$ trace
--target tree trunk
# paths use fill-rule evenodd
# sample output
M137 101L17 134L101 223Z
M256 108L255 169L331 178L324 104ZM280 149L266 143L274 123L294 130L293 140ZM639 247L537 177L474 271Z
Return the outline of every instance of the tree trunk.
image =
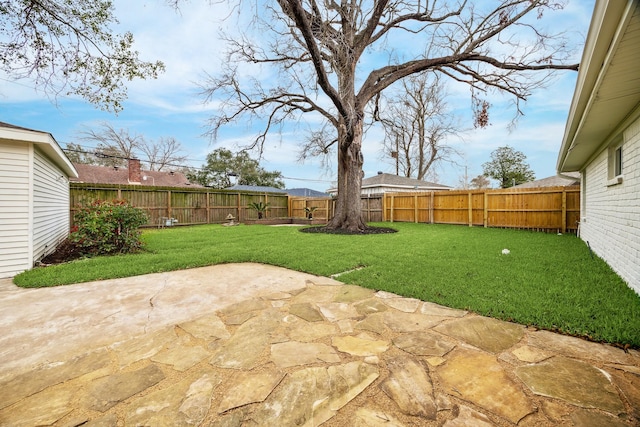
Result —
M367 226L362 217L361 200L361 193L363 156L361 151L363 130L363 123L361 119L355 119L351 125L351 132L347 132L346 127L340 126L339 132L338 165L338 192L334 217L326 227L332 229L340 229L351 232L363 231Z

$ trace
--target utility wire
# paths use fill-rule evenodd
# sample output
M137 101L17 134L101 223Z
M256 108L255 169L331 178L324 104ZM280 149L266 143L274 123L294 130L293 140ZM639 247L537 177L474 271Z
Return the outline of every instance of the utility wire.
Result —
M108 154L98 151L91 151L63 148L62 150L66 152L73 152L91 155L101 158L111 158L123 160L132 160L132 158L118 155ZM180 168L187 168L201 170L204 168L194 166L186 165L180 165L176 164L164 163L163 166L168 166ZM142 162L151 164L156 163L148 159L140 159L134 158Z

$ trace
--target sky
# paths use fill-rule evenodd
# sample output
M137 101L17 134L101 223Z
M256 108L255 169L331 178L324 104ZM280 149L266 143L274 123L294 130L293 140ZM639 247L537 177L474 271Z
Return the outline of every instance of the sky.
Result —
M226 3L191 0L182 2L179 12L168 6L161 0L132 1L114 0L115 14L120 22L115 28L118 32L132 31L135 41L134 47L145 61L162 60L167 70L156 80L137 80L128 84L128 98L122 111L116 115L101 110L78 97L60 97L52 99L34 87L34 83L28 79L16 80L0 72L0 121L28 128L51 133L63 149L69 143L79 143L90 150L91 144L79 140L80 132L96 128L104 122L152 140L173 136L180 142L188 159L186 166L198 167L203 166L207 154L220 147L237 151L252 140L257 130L246 124L235 124L224 128L215 142L206 135L208 121L216 110L216 101L206 103L198 88L207 73L215 75L224 59L225 44L220 37L220 30L233 33L232 20L226 18L231 12ZM533 93L522 107L524 115L518 119L515 128L509 126L516 112L509 97L497 95L491 97L491 125L483 129L474 129L468 87L449 82L447 102L459 118L462 127L468 130L448 141L461 155L455 159L455 164L443 164L429 180L459 188L465 174L469 179L482 174L482 164L490 160L491 152L501 146L508 145L524 153L537 179L556 175L555 166L577 77L577 72L563 71L548 86ZM285 188L309 188L322 191L334 186L337 173L335 159L330 159L328 169L319 158L306 159L303 164L297 160L301 133L291 128L280 134L269 134L260 164L267 171L280 171L285 178ZM575 62L579 62L593 9L594 0L570 0L564 10L554 13L550 21L551 30L566 31L576 43ZM382 155L383 130L373 129L366 134L363 144L365 177L374 176L377 172L396 173L395 161ZM312 117L306 127L318 126Z

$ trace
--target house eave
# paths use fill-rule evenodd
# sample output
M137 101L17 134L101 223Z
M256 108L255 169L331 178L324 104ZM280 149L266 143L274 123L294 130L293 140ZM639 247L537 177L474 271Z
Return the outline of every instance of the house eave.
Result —
M637 37L630 37L621 45L632 19L637 24L638 0L597 0L595 6L581 62L574 94L557 162L556 168L559 173L575 171L580 171L600 148L617 136L613 132L619 132L619 124L626 120L640 102L640 90L621 90L626 87L634 88L638 87L636 78L639 60L636 55L628 53L640 48Z
M64 153L58 143L50 133L19 128L4 127L0 127L0 140L6 140L21 143L32 143L39 147L69 178L78 178L78 173L73 165Z

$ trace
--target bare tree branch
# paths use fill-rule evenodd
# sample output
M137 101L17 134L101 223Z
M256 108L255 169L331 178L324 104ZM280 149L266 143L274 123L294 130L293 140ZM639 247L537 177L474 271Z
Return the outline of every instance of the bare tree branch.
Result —
M87 128L78 133L78 139L96 145L96 165L127 167L127 159L142 157L149 165L149 169L159 171L169 165L174 165L184 163L188 157L181 154L182 147L179 141L172 137L161 138L156 142L146 139L141 134L133 134L127 129L116 129L111 123L103 122L96 128Z
M172 137L166 137L158 139L158 142L146 141L140 145L139 149L145 155L148 160L150 170L160 171L169 165L183 164L187 161L187 156L182 154L183 149L179 141Z
M445 99L446 95L444 87L438 76L430 72L405 79L400 82L402 87L392 97L384 98L382 110L377 113L377 118L383 125L385 130L384 157L395 159L397 172L407 177L423 179L438 166L443 163L452 162L459 153L454 147L445 143L446 138L459 134L461 128L447 107Z
M47 0L7 0L0 3L0 69L12 77L33 79L37 87L55 98L59 95L76 94L106 110L118 111L122 109L121 103L127 96L125 82L138 78L156 78L165 66L159 61L154 63L141 61L133 47L133 35L128 32L121 35L112 33L110 26L118 21L114 18L112 2L108 0L98 0L87 2L76 0L59 1Z

